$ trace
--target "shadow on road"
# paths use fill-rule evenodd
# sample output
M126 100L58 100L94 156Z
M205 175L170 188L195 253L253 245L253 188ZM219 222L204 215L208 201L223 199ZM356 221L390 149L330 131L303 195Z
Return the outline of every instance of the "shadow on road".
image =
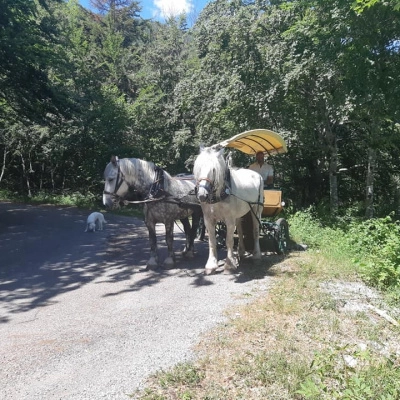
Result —
M176 229L174 248L177 253L176 268L172 270L145 271L145 266L149 256L149 245L147 229L141 219L110 214L105 215L108 222L103 231L92 233L85 233L85 223L90 211L78 209L74 207L38 206L5 202L0 202L0 323L9 321L13 315L34 309L51 305L59 301L56 296L79 289L89 283L112 283L127 281L127 286L122 289L108 292L105 296L114 296L127 292L132 292L156 285L163 280L173 276L192 279L191 286L198 287L213 284L213 278L203 275L203 269L208 257L208 242L196 241L196 254L194 258L185 258L178 252L184 248L184 234ZM237 273L226 278L239 283L262 278L269 274L269 269L278 259L266 255L257 265L245 261L241 263ZM168 255L162 226L158 236L160 261ZM222 248L219 252L221 268L217 273L222 273L222 265L227 252Z

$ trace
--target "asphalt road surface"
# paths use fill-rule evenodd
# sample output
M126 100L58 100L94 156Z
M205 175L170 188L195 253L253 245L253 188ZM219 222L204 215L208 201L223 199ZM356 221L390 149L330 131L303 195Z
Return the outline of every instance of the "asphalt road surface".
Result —
M251 278L245 273L205 276L202 272L208 256L208 243L196 242L196 255L194 259L186 259L178 256L176 268L171 270L149 271L143 270L150 254L147 231L141 219L105 214L107 222L103 231L85 234L86 219L90 212L71 207L38 206L0 202L0 399L14 400L95 399L129 399L131 394L142 387L149 374L193 358L193 345L198 342L202 334L223 321L226 308L245 301L249 294L268 290L269 276ZM162 225L158 226L161 260L167 255ZM176 228L175 250L183 249L183 234ZM224 259L224 251L219 255Z

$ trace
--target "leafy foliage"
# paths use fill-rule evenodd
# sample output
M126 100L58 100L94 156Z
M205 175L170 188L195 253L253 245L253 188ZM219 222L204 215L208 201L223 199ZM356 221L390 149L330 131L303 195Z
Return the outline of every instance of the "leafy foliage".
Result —
M334 227L321 223L312 209L305 212L298 212L290 217L290 230L292 238L299 243L304 243L312 249L321 250L335 261L343 263L347 259L348 268L355 268L360 277L369 284L389 293L395 301L400 295L400 224L390 216L365 220L358 220L354 219L350 222L338 224Z
M359 268L361 275L372 285L382 288L400 290L400 226L398 222L392 220L391 216L378 219L373 219L360 223L352 224L347 234L349 245L357 256L354 257L354 262Z
M190 170L200 144L213 144L245 130L263 127L281 132L288 144L289 153L272 159L287 201L294 211L313 206L335 216L360 216L368 205L380 216L399 209L399 116L400 88L395 84L400 66L400 21L397 0L388 2L360 0L354 3L336 1L306 0L265 2L261 1L221 0L208 3L191 28L183 15L169 19L163 23L143 20L139 2L128 0L95 0L96 12L83 9L76 0L63 1L49 0L12 1L0 0L2 40L0 44L0 144L1 164L0 181L9 190L33 195L36 191L99 190L103 166L111 154L127 157L139 157L153 161L174 173ZM368 161L368 154L374 154L374 164Z

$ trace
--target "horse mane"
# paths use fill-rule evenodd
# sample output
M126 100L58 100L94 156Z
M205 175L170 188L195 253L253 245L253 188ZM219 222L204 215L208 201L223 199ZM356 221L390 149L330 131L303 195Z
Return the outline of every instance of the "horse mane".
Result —
M197 179L204 178L208 178L206 177L200 176L202 172L204 166L207 166L208 170L214 171L214 189L219 193L224 189L225 181L225 175L227 167L221 151L217 151L210 147L202 149L196 160L193 173Z
M125 158L119 160L120 169L125 176L127 180L134 185L150 185L153 183L155 176L155 171L156 167L153 162L135 158ZM164 188L167 192L169 188L169 182L171 178L170 174L163 169L164 179Z

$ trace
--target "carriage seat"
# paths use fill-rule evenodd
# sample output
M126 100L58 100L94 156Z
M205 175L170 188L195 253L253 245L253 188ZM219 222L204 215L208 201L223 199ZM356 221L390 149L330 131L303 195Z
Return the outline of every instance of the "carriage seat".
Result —
M262 216L268 217L272 217L278 214L282 209L283 208L282 203L282 192L279 190L264 190L264 198Z

